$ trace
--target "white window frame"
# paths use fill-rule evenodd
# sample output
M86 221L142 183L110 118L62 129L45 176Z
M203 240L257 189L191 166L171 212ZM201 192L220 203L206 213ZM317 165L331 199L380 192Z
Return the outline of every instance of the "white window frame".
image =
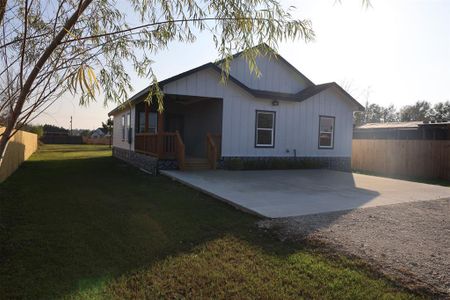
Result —
M335 125L335 121L336 121L334 116L330 116L320 115L319 118L319 126L318 145L319 149L334 149L334 137ZM322 118L327 119L332 119L333 121L332 126L332 130L330 131L322 130L321 126L321 122ZM331 132L331 146L321 145L321 142L320 137L322 133L330 134Z
M123 114L121 118L122 132L122 141L125 141L126 134L125 121L125 114Z
M131 113L127 113L126 118L126 129L127 127L126 134L126 140L130 143L131 138L130 134L131 135L130 131L131 127Z
M275 130L276 116L276 112L274 111L267 111L257 110L256 112L255 127L255 147L258 148L274 148L275 144ZM268 114L272 115L272 127L270 128L259 128L258 125L258 116L261 114ZM271 133L271 144L258 144L258 132L260 131L270 131Z

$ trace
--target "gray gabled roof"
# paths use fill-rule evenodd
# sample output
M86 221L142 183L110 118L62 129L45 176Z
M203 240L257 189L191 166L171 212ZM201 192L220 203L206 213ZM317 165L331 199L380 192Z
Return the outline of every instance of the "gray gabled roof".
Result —
M265 48L266 51L272 53L274 56L285 64L307 83L309 85L314 85L314 83L296 68L280 55L277 53L270 47L265 43L263 43L253 47L256 48ZM236 58L242 54L243 54L245 50L233 54L232 59ZM226 59L222 59L215 63L219 65ZM252 49L254 49L253 48L249 48Z
M336 83L334 82L316 85L278 54L277 57L283 61L300 75L310 86L296 93L286 93L252 89L231 75L230 73L227 80L229 80L253 96L257 98L273 99L299 102L304 101L317 94L327 89L332 87L336 88L348 98L352 102L357 106L359 110L364 110L364 107L341 87ZM218 65L222 62L220 61L216 63L210 62L161 81L157 83L161 89L167 84L205 69L211 69L221 73L222 69ZM108 113L108 117L121 109L125 104L135 104L144 100L146 95L150 92L151 85L131 97L127 102L122 105L117 107ZM235 57L239 56L243 52L239 52L232 56ZM267 45L263 44L263 46L268 47Z
M327 83L311 86L306 88L297 93L296 96L297 101L303 101L327 89L331 88L335 88L340 92L346 96L352 103L356 105L360 111L364 111L365 109L363 105L362 105L346 91L340 86L335 82L329 82L331 83Z

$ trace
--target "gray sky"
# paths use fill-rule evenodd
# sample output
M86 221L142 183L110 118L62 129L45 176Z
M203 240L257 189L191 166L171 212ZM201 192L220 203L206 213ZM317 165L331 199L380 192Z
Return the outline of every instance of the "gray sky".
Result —
M450 1L442 0L372 0L372 8L366 9L361 7L361 1L353 0L342 0L340 5L334 0L315 1L311 0L284 0L283 4L296 6L295 17L311 19L316 33L316 41L306 44L301 41L280 44L279 53L315 83L334 81L340 84L362 103L367 100L383 105L393 104L398 107L420 100L426 100L432 103L450 100ZM154 68L159 79L163 79L216 59L217 54L210 36L206 33L198 36L198 40L192 44L171 43L168 50L151 59L155 60ZM107 118L107 112L115 108L115 103L104 108L102 99L86 108L78 106L78 101L68 96L56 103L35 121L34 124L47 123L68 127L70 116L73 116L73 128L85 128L92 129L100 126ZM148 86L148 81L131 74L133 79L134 93Z

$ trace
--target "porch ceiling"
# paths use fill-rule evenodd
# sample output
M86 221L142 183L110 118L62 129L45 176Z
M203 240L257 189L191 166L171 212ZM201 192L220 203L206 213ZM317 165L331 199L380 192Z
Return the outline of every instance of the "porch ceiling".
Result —
M207 97L195 96L186 95L172 94L164 94L165 100L184 105L188 105L208 100L208 101L213 100L222 100L222 98Z

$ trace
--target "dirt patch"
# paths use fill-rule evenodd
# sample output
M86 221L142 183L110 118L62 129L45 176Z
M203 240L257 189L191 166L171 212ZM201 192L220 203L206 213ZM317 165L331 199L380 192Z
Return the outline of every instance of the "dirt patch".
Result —
M345 254L358 257L363 259L389 277L414 290L425 289L444 298L450 297L450 199L417 202L346 211L270 220L259 221L259 227L275 230L281 239L298 240L308 240L326 245Z

